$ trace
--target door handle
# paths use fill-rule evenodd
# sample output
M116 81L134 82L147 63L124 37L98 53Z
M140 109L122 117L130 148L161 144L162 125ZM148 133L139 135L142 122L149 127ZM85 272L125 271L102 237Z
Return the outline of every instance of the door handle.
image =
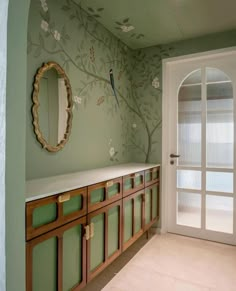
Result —
M170 158L179 158L180 156L181 155L174 154L170 154Z

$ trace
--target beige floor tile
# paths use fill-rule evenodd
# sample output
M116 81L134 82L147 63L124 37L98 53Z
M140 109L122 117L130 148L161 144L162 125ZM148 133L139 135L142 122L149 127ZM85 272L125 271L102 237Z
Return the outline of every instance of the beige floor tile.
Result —
M117 288L124 291L129 290L133 290L137 291L141 290L176 291L236 291L236 247L180 236L169 234L164 235L157 235L152 238L135 256L107 285L103 290L105 291L114 290L110 288Z

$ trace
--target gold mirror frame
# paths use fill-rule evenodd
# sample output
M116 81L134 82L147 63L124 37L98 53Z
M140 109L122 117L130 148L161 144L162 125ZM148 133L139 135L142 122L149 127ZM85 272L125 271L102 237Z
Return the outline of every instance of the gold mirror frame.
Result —
M56 152L62 149L65 145L69 138L71 132L72 122L72 109L73 105L72 98L72 92L70 82L63 69L57 63L53 62L49 62L43 64L38 70L35 76L33 87L34 87L32 98L33 102L32 110L33 120L34 131L37 139L44 149L50 152ZM39 125L39 118L38 109L40 105L38 96L39 92L40 81L45 72L51 69L51 68L55 68L60 76L64 79L67 93L67 97L68 105L66 109L65 109L68 115L67 120L66 130L64 134L64 138L55 146L53 146L47 142L44 138Z

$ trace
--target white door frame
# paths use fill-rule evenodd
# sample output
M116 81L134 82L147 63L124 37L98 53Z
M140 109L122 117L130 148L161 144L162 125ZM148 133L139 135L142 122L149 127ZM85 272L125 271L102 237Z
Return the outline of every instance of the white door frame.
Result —
M230 47L228 48L215 50L199 53L170 58L163 59L162 64L163 71L162 72L163 81L162 88L163 86L162 103L162 160L161 195L161 227L160 232L165 234L168 230L167 221L168 223L168 198L169 188L170 184L168 180L168 164L170 161L169 155L170 153L169 149L170 135L170 125L169 121L170 117L169 113L169 109L171 105L171 100L169 92L170 85L169 78L170 73L172 65L182 62L196 61L197 59L201 59L219 56L229 55L235 53L236 47Z

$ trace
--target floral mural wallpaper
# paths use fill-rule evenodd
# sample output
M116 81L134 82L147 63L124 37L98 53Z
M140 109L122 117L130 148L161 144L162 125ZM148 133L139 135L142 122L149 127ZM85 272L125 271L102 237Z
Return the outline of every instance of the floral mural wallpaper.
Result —
M166 58L220 48L235 45L235 31L225 34L221 33L199 38L182 41L169 45L161 45L143 49L135 50L130 49L95 20L102 18L106 10L102 7L81 9L80 4L82 0L36 0L31 2L28 29L28 93L26 129L26 173L27 179L37 178L123 163L128 162L146 162L157 163L161 162L162 94L162 60ZM37 70L42 64L49 61L54 61L60 64L64 69L71 82L73 95L73 112L72 131L69 140L64 149L56 154L49 153L42 149L36 139L33 132L31 110L32 103L31 99L33 79ZM114 26L119 32L138 41L146 38L142 31L137 31L131 17L125 17L121 19L114 19Z
M103 27L96 20L105 10L99 7L96 11L88 7L88 13L80 8L79 3L74 0L56 1L37 0L39 1L32 1L29 21L28 42L28 85L29 97L28 108L31 104L30 96L32 89L33 77L37 69L43 62L56 61L63 67L71 82L73 94L73 119L72 132L69 142L57 157L43 151L37 143L31 129L28 125L27 138L27 151L32 154L27 156L27 177L32 178L97 167L132 161L149 162L157 162L158 141L161 125L161 95L160 80L161 58L169 53L167 49L160 50L160 54L156 55L156 62L146 59L143 50L132 51ZM127 17L126 19L116 22L117 28L126 33L131 32L134 28ZM48 163L51 159L55 166L43 170L44 163ZM61 165L59 156L66 158ZM31 117L29 114L27 122L29 125ZM136 34L131 37L144 37Z

